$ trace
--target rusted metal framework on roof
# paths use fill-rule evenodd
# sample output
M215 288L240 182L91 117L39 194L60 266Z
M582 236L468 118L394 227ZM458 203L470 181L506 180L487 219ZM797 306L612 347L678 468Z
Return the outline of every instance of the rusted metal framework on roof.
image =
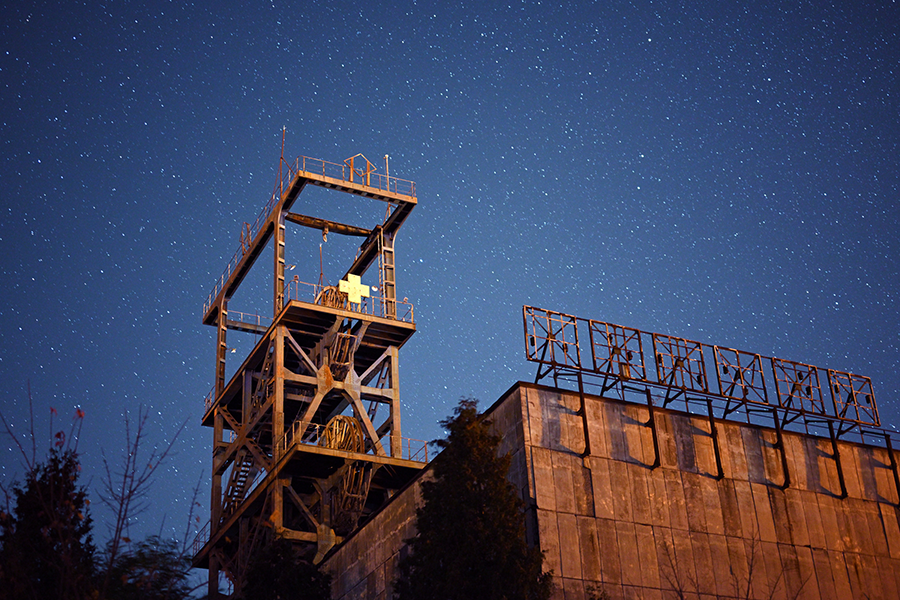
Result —
M870 378L864 376L691 340L529 306L523 306L526 358L538 364L535 382L551 376L555 386L575 386L582 398L581 414L586 442L585 455L590 454L590 440L584 398L585 391L647 405L649 413L648 423L657 455L652 468L661 466L653 411L655 407L667 408L675 402L692 412L707 415L719 477L723 476L716 419L743 420L749 423L774 426L782 459L784 488L790 487L791 477L781 436L784 428L829 438L843 498L847 493L837 440L855 434L862 443L876 443L893 450L892 433L882 428ZM895 484L900 495L900 471L891 450L889 455ZM832 402L826 402L826 390Z
M427 464L427 445L401 436L398 351L416 331L412 305L396 298L394 251L395 235L416 204L415 183L378 173L366 158L359 154L339 164L300 156L294 163L280 162L278 184L254 223L242 227L239 247L203 305L203 322L217 328L215 382L205 401L203 424L213 429L211 520L195 541L193 566L209 568L209 598L218 597L219 572L224 572L239 595L247 563L265 540L277 535L297 543L315 562ZM305 284L297 278L285 282L285 229L287 222L331 233L365 238L339 285ZM384 221L367 228L289 212L308 184L382 201L387 205ZM229 310L228 303L271 241L274 249L273 308L271 317ZM256 334L259 340L227 382L228 331ZM376 263L378 268L378 295L359 280Z

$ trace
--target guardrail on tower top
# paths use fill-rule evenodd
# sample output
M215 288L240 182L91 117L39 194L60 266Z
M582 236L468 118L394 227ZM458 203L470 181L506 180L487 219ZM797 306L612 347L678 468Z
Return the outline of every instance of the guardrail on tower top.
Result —
M296 278L286 283L284 290L284 300L295 300L314 303L359 313L391 319L414 324L414 305L405 298L401 300L394 300L377 295L362 298L360 303L349 302L347 294L338 292L335 286L330 286L303 282ZM392 316L389 308L393 308L396 316Z
M707 408L707 400L716 400L723 418L734 418L739 411L749 422L752 415L768 414L777 418L781 427L801 425L808 432L836 428L834 435L838 437L855 430L863 438L870 433L880 436L889 433L882 430L870 377L864 376L749 352L641 330L538 308L525 306L523 312L527 360L539 363L536 381L551 375L555 383L576 381L578 386L599 388L601 395L613 393L624 400L629 392L646 392L647 402L652 397L664 407L675 401L684 401L690 411L692 401Z
M249 244L255 239L261 228L266 222L268 217L278 200L277 192L273 192L273 194L265 205L258 214L256 220L242 231L241 236L241 244L226 266L222 274L215 284L213 289L204 303L203 311L204 315L207 313L233 272L249 249Z
M386 192L416 198L415 182L390 176L365 169L360 169L352 166L352 159L347 159L344 164L334 163L318 159L303 156L299 156L289 168L291 172L290 178L299 171L310 174L339 180L348 183L353 183L377 189Z
M340 164L303 156L298 156L294 162L290 163L282 158L279 167L279 176L272 193L252 224L246 224L241 233L241 245L232 257L204 303L203 313L206 314L254 240L274 208L288 190L293 179L299 174L310 174L314 179L319 177L328 178L351 184L361 185L385 192L415 198L416 194L415 182L378 173L371 169L371 164L366 160L367 168L363 170L353 166L353 159L347 159L344 164Z

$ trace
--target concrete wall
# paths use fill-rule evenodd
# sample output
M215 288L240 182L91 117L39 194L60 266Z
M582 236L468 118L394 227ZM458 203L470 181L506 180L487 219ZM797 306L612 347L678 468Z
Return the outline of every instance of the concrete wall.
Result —
M840 442L839 450L848 496L840 500L840 486L830 440L788 433L784 435L790 486L784 489L784 471L774 429L717 421L723 477L719 480L708 419L674 411L654 411L662 466L651 470L655 457L647 407L588 397L587 406L591 455L583 460L584 436L577 395L542 388L521 387L525 401L525 441L531 453L534 498L542 548L546 549L546 567L555 570L560 588L556 598L581 599L590 584L616 598L655 598L672 597L713 598L748 597L759 598L900 598L900 527L897 508L898 496L886 449Z
M830 441L786 432L784 437L790 484L786 489L782 459L774 429L717 421L723 477L718 474L709 423L705 417L656 409L655 414L661 465L654 469L653 441L647 407L587 396L586 407L591 454L582 459L586 437L577 394L528 384L516 385L490 409L490 418L502 438L501 451L513 453L510 477L526 501L529 538L545 549L545 568L554 570L557 600L586 600L601 590L613 598L900 598L900 524L891 462L885 449L841 442L839 449L848 495L840 500L840 487ZM416 482L397 495L391 503L326 559L325 568L335 576L334 599L390 599L395 566L405 548L402 541L414 534L414 508L420 497Z
M332 600L390 600L393 596L393 582L400 557L406 550L405 540L415 535L415 508L421 501L420 483L430 477L430 469L426 469L415 481L392 498L390 502L369 521L329 554L323 562L322 569L333 576Z

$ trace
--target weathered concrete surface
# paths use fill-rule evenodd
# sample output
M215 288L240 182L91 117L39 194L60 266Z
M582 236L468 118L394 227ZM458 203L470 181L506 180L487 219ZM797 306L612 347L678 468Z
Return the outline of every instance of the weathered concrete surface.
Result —
M784 461L773 429L716 420L722 476L716 461L709 419L681 412L655 409L654 422L658 436L660 466L653 468L655 452L647 407L589 396L585 397L590 454L584 458L585 440L580 398L574 393L520 382L488 411L494 428L502 437L501 450L513 455L509 477L526 501L528 537L545 551L545 568L554 570L555 600L586 600L601 589L612 598L900 598L900 514L890 459L885 448L841 442L838 447L848 496L840 499L841 488L830 440L784 432ZM406 539L414 534L414 509L420 497L418 481L412 484L325 560L324 568L335 576L334 599L390 599L393 575Z
M393 595L393 584L396 568L402 552L406 550L405 540L415 535L415 508L421 500L420 483L430 477L430 472L427 468L413 483L400 492L366 524L355 532L328 556L322 565L323 569L333 575L332 596L335 600L390 600Z
M830 440L784 432L784 462L774 429L716 420L722 475L719 480L710 423L706 417L658 409L654 411L661 467L651 468L655 459L648 407L588 396L586 402L591 454L582 461L579 457L585 446L578 394L523 384L518 387L522 407L524 439L532 442L532 470L536 493L528 499L536 512L541 545L557 578L556 598L568 600L587 598L581 589L602 589L613 598L748 597L761 598L896 598L900 584L898 499L887 449L841 442L838 449L848 495L844 500ZM568 524L573 516L579 524L574 541ZM514 393L504 402L515 405Z

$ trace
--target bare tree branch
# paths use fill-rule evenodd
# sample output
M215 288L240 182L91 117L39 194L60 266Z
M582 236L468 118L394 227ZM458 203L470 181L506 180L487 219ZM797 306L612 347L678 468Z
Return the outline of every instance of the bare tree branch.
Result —
M23 443L15 432L11 424L0 411L0 417L4 430L11 439L21 455L23 464L26 473L32 472L37 465L37 448L32 394L31 394L29 381L28 386L29 425L28 436L31 442L31 456L27 452ZM62 430L54 431L53 420L57 413L56 408L50 408L49 434L48 439L52 446L64 452L70 450L77 453L77 447L83 421L84 413L80 408L76 408L68 435Z
M199 526L201 518L195 513L196 509L202 509L202 506L198 499L204 478L203 473L201 473L193 490L191 500L191 504L181 544L181 552L183 556L187 556L189 551L191 551L191 545L193 541L192 530L197 528L192 526L195 521Z
M33 401L30 386L30 379L27 382L27 389L29 404L29 423L32 445L32 455L31 460L28 464L30 469L33 468L36 463L37 458L36 437L34 431ZM51 427L50 435L52 439L52 425Z
M123 544L131 541L127 536L132 519L141 514L149 507L148 495L153 477L161 465L172 452L176 440L187 424L187 419L178 429L165 446L153 446L146 458L141 458L142 444L146 436L146 429L150 412L141 406L138 411L136 426L132 433L132 423L127 413L124 417L126 443L123 464L117 469L112 468L104 453L103 460L105 474L103 480L103 493L101 500L115 515L113 523L110 527L110 538L107 548L105 576L100 592L100 598L105 598L109 585L109 577Z

